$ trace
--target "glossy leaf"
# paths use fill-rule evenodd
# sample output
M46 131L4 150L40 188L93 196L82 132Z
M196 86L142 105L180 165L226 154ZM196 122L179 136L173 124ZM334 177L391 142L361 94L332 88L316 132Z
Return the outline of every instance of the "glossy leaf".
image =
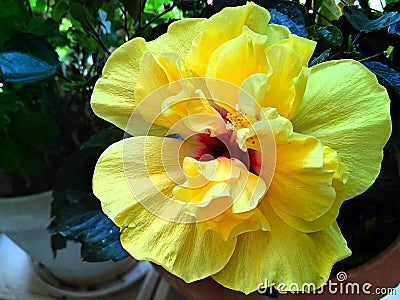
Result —
M288 27L292 33L302 37L307 37L309 32L305 29L306 25L306 14L305 7L302 5L294 2L288 1L282 1L284 2L277 3L274 8L269 10L271 16L271 20L270 22Z
M368 62L363 62L364 65L372 72L378 77L378 79L381 83L382 84L387 87L393 88L393 89L400 97L400 73L384 64L374 61L370 61Z
M38 81L49 77L53 75L58 67L53 67L49 65L45 62L35 57L28 54L17 52L4 52L0 54L0 67L1 69L0 80L6 82L15 82L26 83Z
M7 82L16 82L25 83L38 81L52 76L56 71L59 65L57 53L54 50L44 39L36 35L28 33L20 34L15 36L4 44L0 52L0 67L1 71L0 76L0 80Z
M344 14L348 20L357 31L363 32L367 32L376 31L384 28L396 23L400 21L400 12L389 12L385 13L379 18L374 20L370 20L364 12L360 9L354 6L346 6L342 9Z
M313 26L312 26L308 29L313 37L318 40L321 40L332 46L336 47L340 47L342 45L343 41L343 36L340 30L335 26L321 26L315 25Z
M312 59L309 64L308 67L311 67L320 63L327 61L330 55L330 53L331 49L326 49L326 50L319 55L319 56Z
M390 25L388 29L388 33L391 34L395 34L400 35L400 22L397 22L397 23Z
M73 154L64 164L57 176L53 192L54 200L52 204L52 215L54 218L49 227L49 232L53 234L59 234L68 239L82 243L81 254L83 259L87 261L103 261L112 260L116 261L129 256L122 247L119 241L119 229L102 211L100 207L100 203L92 192L92 176L95 165L103 149L104 148L87 148ZM55 239L53 249L59 249L60 245L59 239Z

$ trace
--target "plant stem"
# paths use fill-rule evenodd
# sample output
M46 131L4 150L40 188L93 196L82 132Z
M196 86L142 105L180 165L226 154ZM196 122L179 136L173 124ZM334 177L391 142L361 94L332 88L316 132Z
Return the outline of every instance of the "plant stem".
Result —
M31 17L33 17L33 13L32 8L30 4L29 0L26 0L25 2L28 10Z
M380 52L376 54L359 60L357 61L361 62L366 61L371 59L376 58L384 54L384 52Z
M101 48L109 55L111 55L111 53L104 44L100 37L98 33L92 25L86 16L85 17L85 21L90 29L94 35L96 40Z
M154 22L160 18L167 13L173 10L173 8L177 5L178 1L176 0L175 0L171 6L163 11L163 12L156 16L152 19L146 24L142 27L140 17L139 20L139 27L137 32L128 39L131 39L137 37L137 34L141 31L145 30L148 27Z

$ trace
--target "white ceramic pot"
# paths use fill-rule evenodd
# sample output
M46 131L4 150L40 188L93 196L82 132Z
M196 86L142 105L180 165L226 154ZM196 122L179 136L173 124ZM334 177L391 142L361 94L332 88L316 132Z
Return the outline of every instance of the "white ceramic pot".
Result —
M68 241L66 249L57 250L57 255L55 258L51 247L51 236L47 231L47 227L50 222L50 214L52 198L52 191L45 192L28 196L4 198L0 198L0 230L30 255L34 263L35 270L39 277L48 285L60 289L67 286L69 290L83 290L87 289L94 290L98 289L103 283L108 285L107 290L110 291L110 282L116 278L122 278L124 274L128 273L134 270L137 274L130 274L128 281L136 280L144 275L149 269L148 265L143 265L144 262L139 262L130 257L118 262L102 262L98 263L82 262L80 254L80 244ZM125 278L125 285L128 278Z

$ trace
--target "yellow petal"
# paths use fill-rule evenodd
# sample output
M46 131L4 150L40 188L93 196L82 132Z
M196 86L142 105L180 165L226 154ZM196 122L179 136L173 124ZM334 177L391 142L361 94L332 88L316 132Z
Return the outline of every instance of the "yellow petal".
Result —
M166 220L156 217L141 206L136 206L130 211L135 216L137 221L121 231L121 241L122 245L135 259L151 261L162 266L164 269L188 282L196 281L214 274L223 268L231 256L235 247L236 241L236 237L225 241L221 239L219 234L211 230L204 232L199 232L197 228L196 224L188 224L164 221Z
M200 232L205 232L208 230L213 230L220 235L223 240L226 241L239 235L248 232L261 230L266 231L270 230L270 226L267 220L258 208L256 208L250 211L241 213L233 213L231 209L228 210L212 219L198 223L197 225Z
M137 38L123 45L113 52L106 64L103 70L102 76L96 83L91 99L91 105L94 112L100 117L105 119L124 130L136 104L134 94L134 87L138 79L139 69L139 62L144 53L149 50L143 38Z
M249 76L256 73L263 73L267 72L267 69L265 53L266 43L268 38L267 36L258 34L252 31L246 26L244 26L242 34L235 38L223 44L212 53L206 71L206 77L211 78L215 78L227 81L233 84L240 86L244 80Z
M266 284L271 285L280 290L289 290L298 287L307 291L310 289L310 283L314 283L316 288L320 287L328 280L333 264L351 254L342 235L336 223L325 230L309 234L298 232L280 220L273 212L271 207L262 202L263 208L262 210L270 224L271 230L246 233L238 236L235 251L231 259L223 270L211 277L227 288L242 291L247 294L256 290Z
M144 53L149 51L155 53L156 55L167 52L172 52L183 58L187 55L193 39L204 27L204 19L186 19L175 22L169 26L168 32L151 42L147 43L141 38L134 39L126 43L113 52L106 64L103 70L102 76L97 82L92 96L91 103L93 109L96 114L124 130L132 113L137 104L135 93L135 87L138 80L139 72L140 68L139 63Z
M208 63L209 60L214 51L220 46L226 42L237 37L242 33L242 29L245 25L250 29L256 33L265 34L268 32L268 23L270 19L270 16L267 10L249 1L245 6L233 7L228 7L224 9L219 13L214 15L207 21L203 32L194 39L192 48L190 50L184 62L200 76L205 76Z
M208 161L198 161L190 157L185 157L183 165L183 170L186 176L186 182L183 184L174 188L173 192L176 199L184 203L189 203L185 208L200 220L198 209L209 205L212 202L221 202L227 198L230 200L223 206L218 206L218 210L209 210L209 216L203 214L202 218L210 219L222 213L231 206L232 213L241 213L249 211L255 208L260 200L266 192L266 186L264 181L254 174L249 172L244 164L240 161L236 159L220 158Z
M325 170L323 165L324 161L324 152L323 147L315 138L304 136L296 136L290 139L286 144L277 144L277 152L276 166L273 180L267 194L268 199L272 207L291 215L301 218L307 221L312 221L320 217L327 212L334 202L336 198L336 194L335 189L332 185L334 170Z
M287 181L290 187L286 189L286 193L279 194L279 188L276 189L278 182L272 182L270 191L267 196L270 204L273 208L275 213L287 224L296 230L304 232L314 232L322 230L326 228L335 221L339 213L339 210L344 200L344 186L348 177L347 169L343 164L335 151L325 146L323 149L323 169L315 170L311 170L311 165L306 166L308 170L297 170L290 174L279 174L280 167L279 160L275 170L278 177L285 176L287 180L280 178L275 178L279 181ZM299 184L299 174L302 179ZM309 189L309 195L304 189ZM283 156L281 160L288 159ZM278 154L280 149L278 145ZM324 181L325 177L329 179ZM325 194L322 193L325 189ZM298 174L292 174L299 172Z
M268 86L270 87L263 102L263 107L272 107L277 108L280 115L286 118L290 118L292 116L299 105L298 101L301 101L302 97L296 97L296 92L301 92L301 88L296 91L295 82L300 75L303 68L300 57L294 51L294 50L287 45L281 44L276 44L267 50L267 57L270 71L272 74L268 75ZM301 81L305 86L306 80Z
M288 38L281 41L280 44L283 44L287 45L293 49L295 53L299 56L302 64L302 66L307 66L310 59L311 58L316 46L316 42L305 38L299 37L293 34L289 34Z
M121 241L124 248L135 258L141 260L148 260L162 265L165 269L188 282L202 279L215 273L222 269L232 255L236 242L235 237L224 242L215 231L199 232L193 219L186 215L179 215L180 208L172 205L176 202L167 199L171 194L172 189L179 178L177 151L183 142L178 140L152 137L134 137L117 143L109 147L101 156L96 166L93 182L93 189L96 196L101 200L103 210L121 229ZM170 214L160 215L168 209ZM171 221L173 216L178 217Z
M376 77L362 65L356 61L347 60L331 61L314 66L309 77L303 101L297 113L292 120L294 131L317 137L324 144L337 151L343 162L348 167L349 176L346 188L346 199L351 198L365 191L374 181L379 172L382 158L382 150L391 133L390 107L390 101L386 91L377 81Z
M171 126L181 120L186 126L188 128L194 132L201 133L210 132L212 136L225 133L226 129L225 122L219 113L211 106L209 101L205 97L201 90L197 89L197 86L192 84L191 80L182 80L181 83L183 87L181 92L173 96L163 99L162 104L162 119L156 120L162 124L166 124L166 126ZM201 79L193 81L197 83L201 81Z

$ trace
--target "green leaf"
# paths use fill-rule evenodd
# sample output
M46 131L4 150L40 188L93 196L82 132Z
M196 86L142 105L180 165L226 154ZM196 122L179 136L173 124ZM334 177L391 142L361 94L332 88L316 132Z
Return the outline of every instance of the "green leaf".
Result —
M338 48L342 45L343 41L343 36L340 30L340 29L335 26L322 26L314 25L308 28L308 29L312 37L317 40L321 40L327 43L328 44Z
M52 37L59 34L59 26L57 22L54 19L50 18L45 19L43 18L32 18L29 22L28 27L28 31L31 33L44 37Z
M145 2L147 1L142 1L142 7L140 7L140 1L122 0L121 1L125 8L132 18L136 20L138 18L139 12L145 6Z
M11 121L9 115L11 113L16 113L22 106L20 99L17 95L12 93L8 91L4 91L0 93L0 127L4 127L6 125L10 124Z
M122 247L119 240L119 228L101 211L100 202L92 193L92 177L95 165L103 149L93 148L89 148L74 153L66 162L60 170L57 176L53 191L54 200L52 204L52 216L54 217L48 229L51 234L60 234L68 239L82 243L82 258L87 261L95 261L120 260L128 256L126 252ZM59 249L60 245L55 244L52 248Z
M21 100L19 96L11 92L7 91L4 91L0 93L0 109L1 109L7 113L16 113L17 111L21 109L22 105Z
M400 22L397 22L397 23L390 25L388 29L388 33L391 34L395 34L400 35Z
M25 83L38 81L52 76L56 71L59 65L57 53L54 50L44 39L36 35L29 33L15 35L4 44L0 52L0 67L1 71L0 76L0 80L11 82L18 82Z
M320 63L327 61L330 55L330 53L331 49L327 49L317 57L313 58L310 62L308 66L309 67L311 67Z
M0 107L0 128L5 126L9 124L10 122L10 120L8 116L4 110Z
M53 152L57 150L57 140L59 132L59 128L50 116L44 114L31 112L25 112L23 113L15 114L12 120L12 124L10 131L16 138L24 144L29 146L33 148L46 153L51 151Z
M342 9L344 14L348 20L357 31L364 32L368 32L380 30L393 24L400 21L400 12L387 12L383 14L380 18L373 20L369 20L366 14L360 9L354 6L346 6Z
M112 127L105 129L94 135L88 141L83 144L81 148L83 149L90 148L97 148L104 149L111 144L116 142L120 140L123 136L123 131L115 127Z
M60 22L61 18L63 18L69 11L69 5L67 1L57 1L54 6L52 10L52 17L57 21L55 22Z
M307 37L308 33L305 28L306 26L306 10L304 6L298 3L293 2L289 1L283 1L274 6L274 8L269 10L271 17L271 23L282 25L288 27L291 32L292 33L302 37Z
M0 32L0 45L6 40L13 34L17 31L21 31L25 30L27 24L30 16L26 7L23 1L7 0L1 0L0 11L0 24L2 24Z
M317 2L314 8L318 13L316 17L316 21L318 24L325 25L331 25L331 23L326 21L326 19L330 21L338 20L341 15L341 12L338 6L335 1L336 0L324 0L320 1L315 1ZM322 16L324 17L319 17Z
M24 146L11 140L7 138L5 140L1 140L0 155L0 169L4 169L6 172L20 176L27 179L38 170L41 164L40 158L36 153L31 151Z
M377 76L379 81L385 86L391 88L396 92L399 97L400 95L400 73L384 64L379 62L373 61L370 61L366 62L362 62L367 68Z

